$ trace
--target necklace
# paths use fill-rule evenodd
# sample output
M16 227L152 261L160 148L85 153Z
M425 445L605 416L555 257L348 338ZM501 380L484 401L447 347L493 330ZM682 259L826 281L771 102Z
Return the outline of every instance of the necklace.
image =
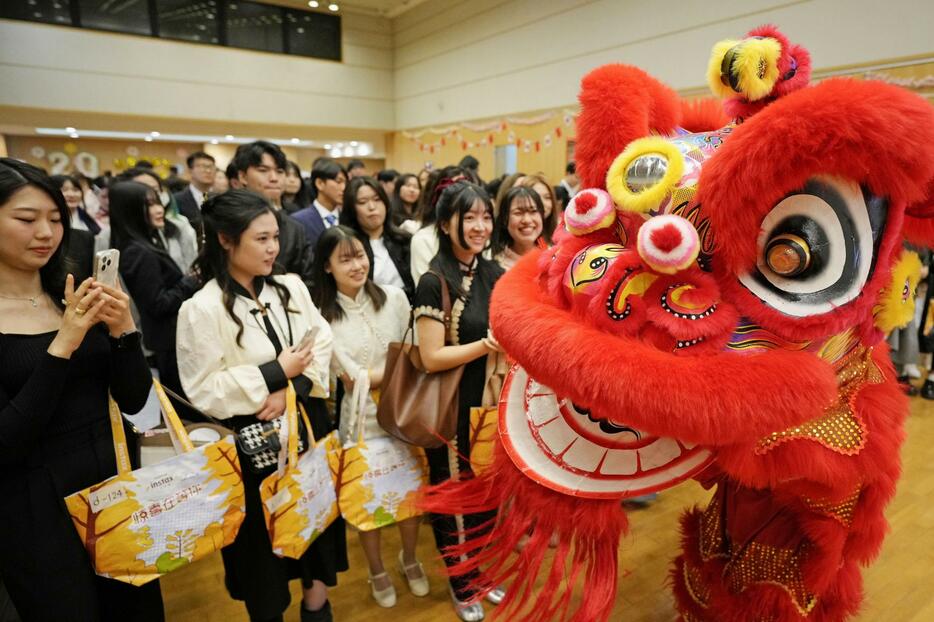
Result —
M0 298L4 299L22 301L29 301L34 309L38 307L38 299L42 296L44 292L32 297L18 297L8 296L0 294Z

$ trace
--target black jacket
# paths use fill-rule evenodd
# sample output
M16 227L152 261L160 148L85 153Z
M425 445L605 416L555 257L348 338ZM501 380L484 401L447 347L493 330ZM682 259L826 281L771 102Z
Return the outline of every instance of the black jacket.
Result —
M411 275L410 256L410 247L408 239L401 241L389 236L384 236L383 241L389 255L398 272L404 283L404 291L410 303L415 293L415 284ZM374 255L368 239L365 239L365 248L370 264L369 276L372 281L374 275L375 265Z
M290 216L282 211L277 211L277 218L279 222L279 235L280 251L276 262L278 266L288 273L294 273L300 276L307 286L311 287L312 250L302 225Z
M184 275L168 254L159 252L138 242L131 242L121 251L119 271L139 312L145 345L152 351L174 351L177 316L182 303L193 295L198 290L198 283L195 277Z
M200 207L190 190L186 189L173 195L178 207L179 213L186 217L196 232L199 246L200 249L203 232L203 220Z

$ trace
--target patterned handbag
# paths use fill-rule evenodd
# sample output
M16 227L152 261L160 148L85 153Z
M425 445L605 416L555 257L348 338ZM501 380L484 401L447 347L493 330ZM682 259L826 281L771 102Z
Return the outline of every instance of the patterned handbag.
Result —
M236 444L239 449L249 460L248 465L252 472L261 473L277 465L282 448L281 439L282 416L270 421L258 421L239 429L235 434ZM298 453L304 453L306 446L307 431L304 421L300 418L298 424Z
M118 474L100 483L65 497L65 503L97 575L139 586L212 553L233 542L245 516L245 495L237 453L231 436L195 448L158 381L153 380L154 388L161 404L165 423L178 455L162 462L131 471L122 417L116 404L110 399L110 417Z

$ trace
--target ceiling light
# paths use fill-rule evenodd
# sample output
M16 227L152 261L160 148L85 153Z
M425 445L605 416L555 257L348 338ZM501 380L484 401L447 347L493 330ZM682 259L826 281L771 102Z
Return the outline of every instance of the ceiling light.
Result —
M148 136L143 139L147 142L151 142L153 141L153 137L152 136Z
M355 155L355 151L353 147L345 147L343 151L343 155L346 157L351 157Z
M298 144L301 142L299 138L292 138L291 141L294 144Z
M370 149L369 145L365 144L362 144L357 150L357 155L362 156L366 156L370 154Z
M156 137L160 136L160 132L157 131L153 131L149 133L152 137Z
M76 132L72 132L68 134L71 138L75 139L79 138L79 134Z
M209 142L213 145L215 145L219 144L219 140L217 139L213 139Z
M339 7L336 3L332 3L328 5L328 9L333 12L339 11Z
M66 127L65 130L68 134L77 132L76 131L76 128L72 127Z
M343 143L339 142L340 143L336 143L336 147L338 148L342 148L344 146Z
M308 6L312 8L318 8L320 3L315 0L311 0L308 2Z
M325 150L331 150L332 146L331 144L325 144L324 147Z
M358 144L358 142L356 141L351 141L350 144L352 147L356 147Z
M234 140L235 137L232 135L229 134L225 136L225 139L229 141Z
M331 149L330 153L331 157L341 157L341 150L337 148L333 148L335 149Z

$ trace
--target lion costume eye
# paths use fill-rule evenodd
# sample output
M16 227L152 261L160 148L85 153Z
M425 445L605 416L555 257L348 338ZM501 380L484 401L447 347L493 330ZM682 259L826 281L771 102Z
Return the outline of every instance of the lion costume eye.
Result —
M785 197L763 219L758 244L759 253L756 269L740 277L740 281L754 294L769 305L788 315L802 317L826 313L856 298L869 278L875 261L875 251L883 229L887 208L885 200L864 193L855 182L829 177L817 177L808 181L802 189Z

